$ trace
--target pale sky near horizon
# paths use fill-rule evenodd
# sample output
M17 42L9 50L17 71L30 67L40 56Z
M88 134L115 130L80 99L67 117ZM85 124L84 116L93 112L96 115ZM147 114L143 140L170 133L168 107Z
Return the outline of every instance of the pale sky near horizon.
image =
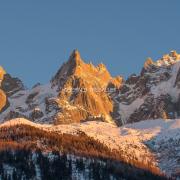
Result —
M122 75L126 77L133 73L139 73L144 62L147 57L151 57L155 60L163 55L174 49L180 53L180 0L153 0L149 1L139 0L93 0L89 1L79 0L21 0L2 0L0 3L0 63L8 72L14 76L20 77L29 88L37 82L45 83L49 81L63 62L67 60L72 50L76 48L81 52L81 57L87 61L91 61L95 64L102 62L105 64L112 75Z

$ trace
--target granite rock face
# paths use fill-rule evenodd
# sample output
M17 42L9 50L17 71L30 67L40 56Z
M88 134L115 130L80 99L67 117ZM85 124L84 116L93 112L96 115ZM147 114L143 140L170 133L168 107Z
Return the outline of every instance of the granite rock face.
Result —
M0 89L0 112L8 105L7 100L6 94L4 93L5 92Z
M71 55L67 63L64 64L57 73L51 80L52 86L57 86L58 90L58 101L60 109L59 113L55 117L56 121L54 122L59 123L78 122L90 119L96 119L101 117L102 121L113 122L111 115L112 110L113 112L113 103L111 96L111 90L116 91L121 85L123 81L122 77L113 78L110 74L103 63L98 65L99 66L95 66L91 63L87 64L81 58L80 53L76 50L74 50Z

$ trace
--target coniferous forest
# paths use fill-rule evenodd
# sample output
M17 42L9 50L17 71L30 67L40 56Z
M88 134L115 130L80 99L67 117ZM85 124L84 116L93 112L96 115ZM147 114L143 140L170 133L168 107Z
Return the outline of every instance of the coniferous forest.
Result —
M0 129L0 175L1 179L15 180L22 179L28 180L31 179L56 180L82 179L80 178L89 179L101 180L108 179L144 179L145 176L148 179L165 179L164 176L150 166L143 166L143 164L139 164L139 167L133 165L135 160L132 160L128 163L126 163L120 153L121 152L111 150L105 145L81 132L76 136L65 134L58 134L54 132L47 132L43 130L39 130L38 128L25 125L19 125L6 128L6 127Z
M104 179L108 180L113 179L132 179L136 180L145 178L150 180L166 179L164 178L144 170L136 168L130 165L123 163L115 162L108 160L103 160L99 161L98 159L88 158L75 158L73 155L72 157L65 155L60 155L56 152L49 154L45 154L39 151L33 153L27 150L18 150L14 151L10 150L5 150L0 152L0 179L7 180L32 179L55 180L65 180L78 179L83 177L85 179L104 180Z

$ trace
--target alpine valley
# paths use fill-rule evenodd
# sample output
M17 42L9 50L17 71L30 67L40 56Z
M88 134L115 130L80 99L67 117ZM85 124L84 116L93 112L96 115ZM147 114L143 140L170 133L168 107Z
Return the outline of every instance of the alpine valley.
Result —
M150 57L146 60L139 75L133 74L125 80L122 76L112 77L104 64L100 64L95 66L91 63L87 63L82 59L78 50L74 50L70 56L68 61L63 64L47 84L43 85L38 83L31 89L27 89L21 80L13 77L0 66L0 179L5 179L60 180L80 180L89 180L93 179L97 180L130 179L136 180L143 179L151 180L160 179L180 179L180 55L176 51L172 51L156 61L153 61Z

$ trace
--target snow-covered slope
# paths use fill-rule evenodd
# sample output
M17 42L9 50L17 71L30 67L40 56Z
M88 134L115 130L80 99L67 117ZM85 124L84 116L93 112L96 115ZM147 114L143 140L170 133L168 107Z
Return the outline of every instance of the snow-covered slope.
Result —
M140 163L142 162L150 165L159 167L162 171L169 175L177 172L180 167L179 163L180 145L180 119L172 120L163 120L161 119L144 121L132 124L128 124L119 128L114 125L108 123L95 121L82 123L76 123L68 125L57 125L57 126L46 124L37 124L22 118L20 119L15 119L6 122L0 125L0 128L5 127L13 126L19 124L25 124L49 131L54 131L58 133L62 133L75 134L81 131L107 145L109 148L119 150L123 155L127 161L131 161L135 160Z

